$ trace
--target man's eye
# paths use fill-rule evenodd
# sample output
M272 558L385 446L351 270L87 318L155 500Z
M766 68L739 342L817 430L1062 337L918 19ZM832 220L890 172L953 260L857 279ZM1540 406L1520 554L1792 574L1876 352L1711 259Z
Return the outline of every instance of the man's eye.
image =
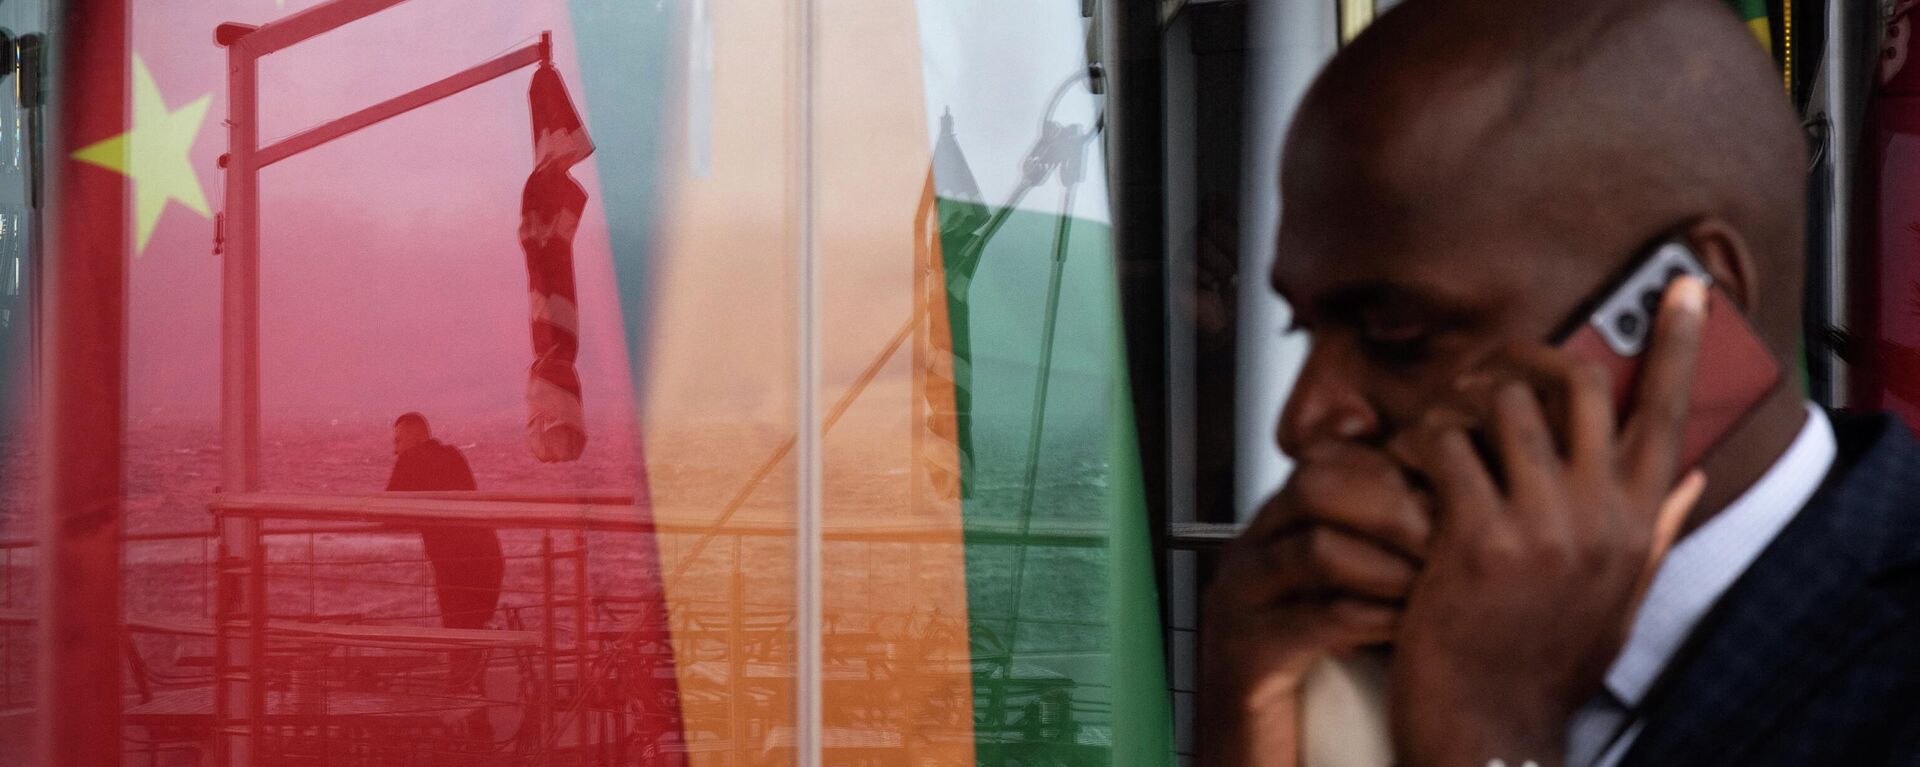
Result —
M1393 326L1367 326L1362 328L1359 337L1362 348L1368 356L1378 363L1396 367L1407 367L1421 362L1427 354L1431 335L1426 328L1415 325L1397 325Z
M1427 329L1419 325L1408 323L1391 324L1385 323L1365 323L1361 329L1361 335L1369 344L1393 344L1404 343L1420 339L1427 335Z

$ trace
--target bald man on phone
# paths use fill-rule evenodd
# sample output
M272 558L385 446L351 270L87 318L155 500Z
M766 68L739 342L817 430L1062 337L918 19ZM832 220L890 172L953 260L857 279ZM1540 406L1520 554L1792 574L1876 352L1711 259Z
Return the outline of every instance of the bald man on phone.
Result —
M1662 298L1636 392L1616 411L1606 369L1551 345L1552 334L1652 242L1668 236L1685 243L1778 360L1793 360L1801 332L1805 143L1769 58L1720 0L1407 0L1340 52L1308 93L1286 142L1273 282L1313 344L1277 432L1297 470L1225 556L1208 593L1203 626L1199 746L1204 764L1295 764L1300 680L1319 658L1386 646L1392 744L1399 764L1444 766L1917 765L1920 761L1920 445L1890 416L1829 414L1780 385L1694 468L1679 462L1692 380L1727 372L1697 368L1707 287L1683 277Z

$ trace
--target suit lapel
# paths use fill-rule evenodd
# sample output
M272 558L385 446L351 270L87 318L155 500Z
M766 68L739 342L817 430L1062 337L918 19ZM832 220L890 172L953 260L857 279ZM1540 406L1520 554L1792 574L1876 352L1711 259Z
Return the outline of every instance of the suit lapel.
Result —
M1876 585L1881 574L1920 562L1920 529L1897 499L1920 497L1920 449L1892 419L1836 418L1843 454L1818 494L1714 608L1678 654L1639 712L1647 725L1623 762L1628 765L1737 764L1753 745L1822 680L1906 615L1907 606Z

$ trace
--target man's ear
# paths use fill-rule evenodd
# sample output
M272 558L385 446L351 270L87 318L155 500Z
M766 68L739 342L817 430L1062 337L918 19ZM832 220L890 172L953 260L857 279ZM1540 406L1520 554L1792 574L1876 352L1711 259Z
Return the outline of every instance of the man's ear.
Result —
M1752 251L1736 228L1726 221L1716 216L1709 216L1695 221L1685 227L1682 234L1701 264L1712 277L1715 285L1737 304L1742 311L1749 311L1759 300L1757 269Z

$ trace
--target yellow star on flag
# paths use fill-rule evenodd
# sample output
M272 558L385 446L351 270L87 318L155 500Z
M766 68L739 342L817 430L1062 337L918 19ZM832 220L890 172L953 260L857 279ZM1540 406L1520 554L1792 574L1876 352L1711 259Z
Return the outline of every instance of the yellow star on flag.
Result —
M74 152L73 158L127 175L134 186L136 230L136 256L143 253L168 202L178 202L206 219L211 217L204 191L188 156L210 105L211 93L175 110L168 110L153 77L143 60L136 54L134 62L132 130Z

